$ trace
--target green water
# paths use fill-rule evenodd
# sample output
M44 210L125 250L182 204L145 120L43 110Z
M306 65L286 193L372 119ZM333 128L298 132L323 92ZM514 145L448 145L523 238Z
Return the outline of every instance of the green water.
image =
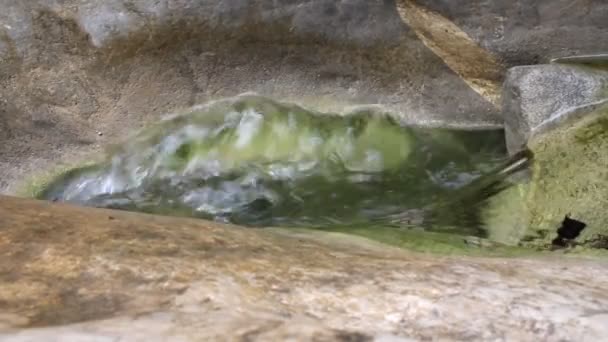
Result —
M412 227L440 232L484 236L483 229L477 220L476 206L483 194L478 185L490 175L495 175L507 158L502 131L470 132L404 127L388 114L372 110L359 110L344 114L318 113L256 96L242 96L212 103L160 122L110 148L106 160L94 166L70 171L57 179L40 194L41 198L101 207L202 218L256 227L347 227L352 225L371 227Z

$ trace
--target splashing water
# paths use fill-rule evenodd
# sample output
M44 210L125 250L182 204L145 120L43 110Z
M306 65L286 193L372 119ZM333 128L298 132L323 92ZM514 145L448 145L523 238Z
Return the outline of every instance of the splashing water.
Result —
M498 131L469 132L403 127L389 115L371 110L360 110L342 115L312 112L294 105L284 104L256 96L241 96L196 108L191 112L164 120L110 150L106 161L90 167L72 170L53 182L40 197L94 206L173 215L198 217L251 226L317 227L360 223L388 225L393 224L424 226L431 222L436 204L452 196L474 180L496 168L506 158L502 133ZM443 225L468 230L473 228L451 223Z

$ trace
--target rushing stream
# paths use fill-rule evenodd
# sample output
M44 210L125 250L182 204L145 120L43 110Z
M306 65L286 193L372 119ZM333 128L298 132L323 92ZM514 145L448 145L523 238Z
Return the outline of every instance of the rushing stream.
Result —
M284 104L254 96L244 96L204 105L189 113L169 118L139 133L122 144L111 149L105 162L71 171L56 180L40 195L44 198L101 207L204 218L250 226L315 227L356 224L416 226L439 230L455 230L467 234L484 234L474 223L474 202L462 201L462 212L451 203L484 174L492 174L506 159L502 131L483 131L471 132L403 127L388 115L369 110L360 110L342 115L311 112L294 105Z

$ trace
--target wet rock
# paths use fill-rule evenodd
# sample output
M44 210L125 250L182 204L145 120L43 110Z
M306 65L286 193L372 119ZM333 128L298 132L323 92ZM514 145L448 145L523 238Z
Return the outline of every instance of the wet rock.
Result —
M586 224L577 220L573 219L568 216L566 216L562 223L561 227L557 230L558 236L561 239L572 240L578 237L583 230L586 226Z
M218 1L101 1L85 0L39 1L0 0L0 191L5 191L25 176L64 161L70 163L96 150L97 130L112 141L165 114L206 101L250 91L319 109L339 111L350 105L379 104L400 115L404 122L429 126L494 127L502 125L495 94L505 66L529 64L563 53L593 52L604 45L606 5L599 1L573 2L569 8L564 1L489 1L483 3L452 1ZM422 339L599 340L608 335L605 324L608 299L601 286L606 283L606 264L587 261L512 260L418 255L342 235L250 230L207 223L61 206L55 204L0 198L0 340L62 339L169 339L317 340ZM590 225L579 239L598 233L602 222L604 188L589 183L589 179L605 179L603 130L586 126L582 139L598 144L576 144L569 132L530 142L535 151L547 151L538 166L544 168L529 217L539 219L540 232L556 228L554 218L563 218L565 207ZM588 74L580 87L592 89L599 82ZM555 186L564 176L576 179L566 188ZM544 208L546 198L561 200ZM586 191L588 202L576 200Z
M594 241L603 236L608 236L607 224L608 220L605 208L605 195L608 190L608 185L605 180L608 161L605 156L605 151L608 146L608 99L592 104L583 106L561 113L557 119L546 122L536 128L527 144L528 148L535 153L530 178L494 199L488 213L488 229L495 232L497 236L515 236L514 243L521 239L524 244L547 247L553 241L560 242L564 239L577 244L592 246ZM570 233L561 228L566 214L587 226L576 225Z
M537 163L534 167L534 176L528 202L532 220L529 224L539 230L554 232L560 225L561 219L567 214L587 225L575 241L583 242L597 235L608 235L607 223L608 219L603 203L608 184L604 181L608 164L604 152L608 145L608 101L604 101L602 105L590 105L564 114L571 118L554 127L543 129L542 133L532 138L529 144L532 149L536 151Z
M503 90L503 114L505 121L508 147L511 152L520 151L532 134L542 126L550 124L554 121L560 121L562 116L578 107L591 104L608 98L608 72L602 69L579 65L550 64L552 65L524 66L510 69L507 75Z
M0 198L0 325L0 339L14 341L59 339L96 340L111 338L154 340L239 340L368 341L441 339L446 340L490 340L500 338L511 340L599 340L608 333L604 314L608 298L602 286L608 281L605 263L591 260L571 260L557 257L532 259L441 257L398 250L363 239L334 233L274 230L258 230L215 224L199 220L179 219L67 206L13 198Z

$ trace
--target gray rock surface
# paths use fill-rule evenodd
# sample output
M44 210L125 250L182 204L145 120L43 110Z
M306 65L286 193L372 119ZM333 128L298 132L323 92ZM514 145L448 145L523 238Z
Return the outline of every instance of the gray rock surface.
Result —
M608 264L599 260L569 259L554 255L548 257L503 259L499 258L442 257L399 250L356 237L330 233L248 229L216 224L200 220L180 219L68 206L0 196L0 270L0 341L7 341L264 341L413 341L428 340L471 341L601 341L608 335L608 297L605 286L608 282Z
M206 101L251 91L326 111L360 104L379 104L399 114L405 123L473 128L502 126L494 95L506 67L543 61L559 56L607 49L608 4L599 0L469 1L413 0L321 0L178 0L0 0L0 193L27 177L60 163L76 161L162 115ZM249 230L201 222L69 207L0 197L0 329L0 341L77 340L315 340L502 340L597 341L607 336L606 263L590 260L498 259L430 256L411 253L341 235ZM573 77L580 89L591 89L600 84L595 75L578 82L578 70Z
M346 106L361 104L381 104L401 113L405 121L430 125L496 126L500 122L495 107L473 91L436 56L424 46L403 23L394 6L381 1L253 1L36 1L0 0L0 38L2 49L0 73L0 189L5 190L22 176L63 160L71 161L167 113L218 98L251 91L283 100L291 100L321 110L340 110ZM100 137L97 131L108 132Z
M519 0L510 1L488 0L473 1L463 0L425 0L419 1L430 9L438 12L452 20L485 48L500 56L507 66L547 63L553 58L576 55L600 53L608 51L608 41L604 38L608 29L608 2L601 0L535 0L531 1Z
M343 1L200 0L162 1L138 0L66 0L40 1L0 0L0 175L0 191L4 191L22 176L63 160L71 161L168 112L217 98L252 91L276 98L296 101L316 109L340 110L347 105L379 104L399 114L405 122L429 126L494 127L502 124L497 105L504 66L527 64L557 56L557 52L589 52L602 49L605 43L607 6L600 1L580 1L568 8L565 1L489 1L477 2L353 0Z
M608 191L608 158L605 152L608 148L607 124L608 120L608 98L595 102L575 107L571 110L566 110L534 127L526 144L526 148L535 157L527 173L517 180L517 185L492 198L484 210L485 224L491 238L506 243L518 244L533 248L557 248L561 245L575 245L579 248L593 248L601 250L608 248L608 217L605 207L605 198ZM572 218L585 223L586 227L569 241L557 238L568 234L557 232L567 214Z
M582 55L570 56L554 58L551 62L554 63L577 64L584 64L598 66L604 66L608 65L608 53L595 53L597 54Z
M526 143L535 130L551 121L556 120L567 113L574 113L576 108L598 102L608 98L608 70L579 65L553 64L545 65L514 67L508 71L503 90L503 113L507 136L507 144L511 153L520 150Z

